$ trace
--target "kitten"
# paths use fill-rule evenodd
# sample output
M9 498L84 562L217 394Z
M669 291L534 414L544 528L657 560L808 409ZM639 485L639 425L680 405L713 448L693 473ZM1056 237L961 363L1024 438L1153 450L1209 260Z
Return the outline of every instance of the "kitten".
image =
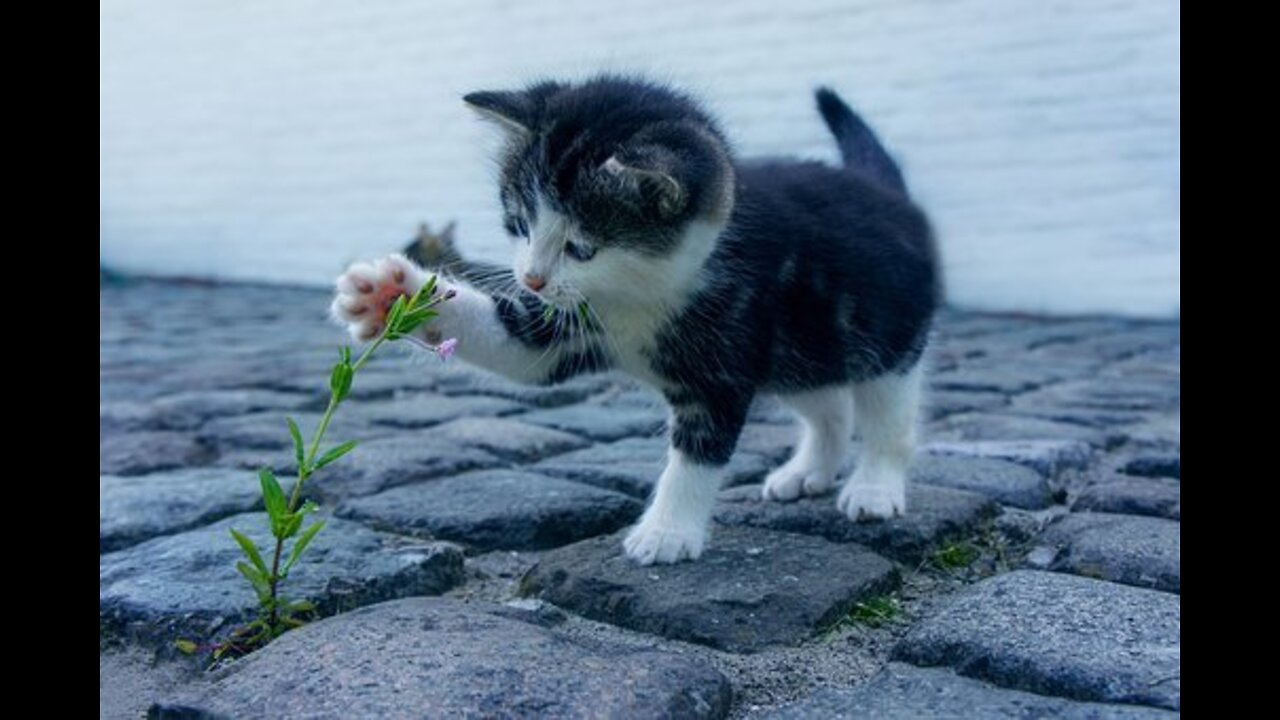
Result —
M458 337L461 358L519 380L549 384L582 373L617 368L656 387L671 404L672 424L668 461L645 513L623 542L627 555L644 565L699 558L707 541L714 500L755 394L774 393L800 417L803 429L794 457L766 477L763 497L781 502L830 491L850 440L855 409L864 446L858 467L839 493L837 506L853 520L891 517L905 511L905 479L916 442L922 383L921 358L941 288L934 243L926 217L909 201L899 170L870 130L831 90L817 91L819 110L840 146L844 168L794 160L737 161L716 122L690 96L634 77L601 76L578 84L542 82L521 91L472 93L463 100L506 133L499 192L506 230L515 244L514 277L519 279L519 292L495 292L452 280L441 285L457 291L427 333ZM380 332L385 298L417 290L427 274L400 256L356 265L338 280L333 312L360 341Z

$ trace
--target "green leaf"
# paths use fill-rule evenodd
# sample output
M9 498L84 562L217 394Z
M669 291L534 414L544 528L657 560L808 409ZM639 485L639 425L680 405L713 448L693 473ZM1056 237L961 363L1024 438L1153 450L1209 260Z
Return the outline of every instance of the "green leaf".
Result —
M396 335L406 335L411 333L417 329L423 324L433 318L438 316L439 312L426 308L419 309L410 311L400 318L395 329Z
M288 512L287 500L279 483L270 469L262 468L259 472L265 506L273 525L273 530Z
M253 564L265 579L270 573L259 551L253 541L241 533L234 529L230 529L230 534Z
M344 346L339 349L340 359L341 363L347 365L351 365L351 350L349 346Z
M421 304L422 300L431 298L434 294L437 284L438 276L433 274L415 296L418 301L416 304Z
M268 602L270 598L270 588L268 580L254 568L242 561L236 563L237 569L248 579L258 596L260 603Z
M319 505L310 500L306 500L296 514L306 517L305 516L314 512L319 509Z
M335 365L331 373L330 384L330 388L334 398L339 401L345 398L349 392L352 382L354 371L348 360L344 360Z
M303 514L297 513L290 513L284 517L281 524L283 529L278 537L285 539L292 537L296 535L304 518Z
M408 299L402 295L396 298L385 319L385 323L388 328L396 328L399 320L406 310Z
M304 443L301 432L296 422L290 417L285 417L294 445L296 460L300 471L305 471L305 456Z
M315 463L314 468L318 470L335 461L355 448L357 445L357 441L348 441L330 449L321 456Z
M284 571L288 572L298 560L305 549L314 537L325 525L325 521L318 521L303 531L293 546L289 558L284 567Z
M190 640L181 639L174 641L174 645L178 651L188 655L194 655L198 650L198 645Z

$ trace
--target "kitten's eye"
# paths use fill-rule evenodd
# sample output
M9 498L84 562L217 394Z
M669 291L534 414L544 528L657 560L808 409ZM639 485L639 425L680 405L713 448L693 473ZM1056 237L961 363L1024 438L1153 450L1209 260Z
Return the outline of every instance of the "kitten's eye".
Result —
M507 230L512 236L529 239L529 227L527 223L523 218L516 216L509 216L505 224Z
M572 258L580 262L586 262L593 258L597 251L595 247L572 242L568 242L565 246L566 254Z

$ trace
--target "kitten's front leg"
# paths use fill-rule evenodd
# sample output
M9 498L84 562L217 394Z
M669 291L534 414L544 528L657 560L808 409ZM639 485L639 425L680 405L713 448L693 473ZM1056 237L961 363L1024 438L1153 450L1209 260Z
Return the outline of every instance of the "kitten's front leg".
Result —
M495 298L466 284L442 279L437 285L437 293L453 292L452 298L436 307L440 315L417 333L432 343L448 337L458 337L457 355L464 360L519 381L537 383L561 380L578 372L604 369L606 364L600 351L588 345L582 334L567 331L563 319L548 320L540 314L544 306L531 298L524 302L507 298ZM386 313L397 297L415 293L430 275L401 255L391 255L372 263L356 263L337 280L337 295L331 306L333 317L346 324L355 340L367 341L381 333L385 325ZM567 341L571 336L584 350Z
M718 400L714 408L703 404L675 406L675 424L667 465L659 479L650 505L623 542L627 555L641 564L669 563L699 558L706 545L714 503L725 474L725 470L742 428L750 398Z

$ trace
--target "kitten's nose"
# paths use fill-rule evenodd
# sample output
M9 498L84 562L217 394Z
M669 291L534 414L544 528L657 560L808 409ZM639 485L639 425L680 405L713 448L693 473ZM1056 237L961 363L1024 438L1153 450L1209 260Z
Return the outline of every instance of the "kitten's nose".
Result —
M546 284L546 279L542 276L530 274L524 274L524 283L532 290L536 292L540 291Z

